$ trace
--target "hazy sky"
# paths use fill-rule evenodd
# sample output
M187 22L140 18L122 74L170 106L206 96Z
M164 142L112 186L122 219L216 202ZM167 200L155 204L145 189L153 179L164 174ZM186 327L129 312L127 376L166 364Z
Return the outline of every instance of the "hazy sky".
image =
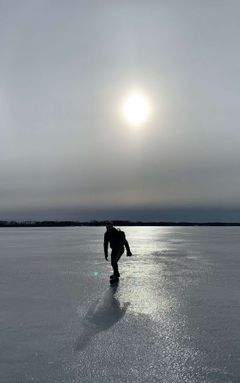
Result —
M99 219L112 218L139 219L240 220L240 22L240 1L213 0L165 0L123 0L119 1L43 0L0 0L0 159L0 219ZM122 102L133 89L138 89L148 98L152 112L150 118L138 129L132 127L120 114Z

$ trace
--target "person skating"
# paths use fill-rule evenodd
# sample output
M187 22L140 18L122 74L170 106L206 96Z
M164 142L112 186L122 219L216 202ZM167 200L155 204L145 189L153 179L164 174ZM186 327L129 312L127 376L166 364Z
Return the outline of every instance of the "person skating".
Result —
M104 235L104 249L105 259L108 260L108 244L110 244L110 248L112 249L111 256L111 263L113 270L113 275L109 278L113 280L118 280L120 276L120 274L118 268L118 262L120 258L124 252L124 248L125 246L127 252L127 256L131 256L132 255L128 242L125 237L125 233L123 231L119 230L116 229L111 221L107 221L106 224L106 231Z

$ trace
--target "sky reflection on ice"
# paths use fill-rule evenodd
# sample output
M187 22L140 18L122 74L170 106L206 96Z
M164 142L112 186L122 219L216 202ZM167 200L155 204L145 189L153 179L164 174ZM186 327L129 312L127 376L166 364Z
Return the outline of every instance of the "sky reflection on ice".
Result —
M104 228L95 228L4 230L0 234L1 255L1 290L0 294L1 310L1 361L0 380L4 382L73 382L96 383L115 382L127 383L131 381L142 383L197 383L201 382L222 383L238 383L240 375L239 364L239 261L239 228L201 228L121 227L126 233L134 257L122 256L119 265L121 276L119 284L115 290L109 286L110 263L105 262L102 245Z

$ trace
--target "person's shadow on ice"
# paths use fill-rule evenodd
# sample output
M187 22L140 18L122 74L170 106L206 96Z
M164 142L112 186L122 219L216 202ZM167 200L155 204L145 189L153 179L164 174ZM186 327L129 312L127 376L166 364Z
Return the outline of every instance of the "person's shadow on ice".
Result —
M117 290L117 286L112 286L104 293L103 298L96 301L91 305L82 321L82 331L76 342L75 351L81 351L85 349L93 337L97 335L100 332L107 330L120 320L125 314L127 309L130 304L129 302L126 303L121 307L118 299L114 296Z

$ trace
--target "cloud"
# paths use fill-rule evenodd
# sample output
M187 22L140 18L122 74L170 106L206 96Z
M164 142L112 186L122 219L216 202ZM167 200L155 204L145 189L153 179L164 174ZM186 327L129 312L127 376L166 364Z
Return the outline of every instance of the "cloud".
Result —
M70 209L92 209L125 209L158 206L220 206L238 205L240 192L239 175L239 91L238 70L240 58L238 50L239 25L237 17L240 6L237 2L218 4L217 10L214 4L184 2L160 3L155 1L130 3L124 2L114 4L93 2L63 2L59 5L45 1L31 3L25 1L2 4L0 44L3 59L0 64L0 120L1 124L0 159L0 211L36 211L37 207L43 211ZM151 98L153 109L152 118L138 133L134 132L119 115L119 108L124 96L134 87L140 87Z

